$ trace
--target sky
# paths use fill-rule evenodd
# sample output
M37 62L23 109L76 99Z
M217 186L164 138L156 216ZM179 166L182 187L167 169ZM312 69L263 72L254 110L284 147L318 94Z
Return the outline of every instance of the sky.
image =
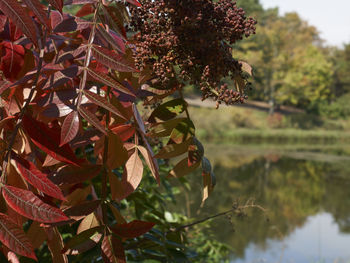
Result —
M315 26L319 31L322 39L326 40L326 44L342 47L342 43L350 43L350 0L278 0L259 0L265 8L275 7L279 7L280 13L281 14L288 12L296 11L303 19L309 22L309 24Z

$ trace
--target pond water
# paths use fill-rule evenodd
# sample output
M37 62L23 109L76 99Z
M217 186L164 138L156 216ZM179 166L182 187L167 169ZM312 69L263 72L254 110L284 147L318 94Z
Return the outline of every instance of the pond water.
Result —
M192 191L188 191L185 196L183 211L194 219L201 218L228 210L235 204L243 205L248 204L254 204L263 208L246 208L244 211L246 215L242 217L233 216L229 218L225 216L212 220L210 237L228 244L231 250L230 263L257 262L336 263L350 262L350 156L347 147L326 149L301 149L269 150L263 147L226 147L219 148L206 147L207 156L212 162L217 179L217 184L212 195L200 209L201 192L192 189L201 189L200 182L196 176L191 176Z

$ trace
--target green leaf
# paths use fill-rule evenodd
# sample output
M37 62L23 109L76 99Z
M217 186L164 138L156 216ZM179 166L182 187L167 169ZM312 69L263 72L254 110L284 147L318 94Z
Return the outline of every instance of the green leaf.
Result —
M185 120L177 124L175 128L173 130L170 135L170 141L168 142L179 144L187 140L195 135L195 128L193 122L189 119L185 119Z
M187 120L187 118L178 118L167 121L155 124L152 126L147 136L154 137L164 137L169 136L175 127L181 122L183 122Z
M62 250L62 253L66 253L69 249L74 250L79 250L78 248L87 241L89 240L93 240L93 237L97 235L101 235L103 228L102 226L97 226L84 231L80 233L72 238L67 242Z
M163 103L154 110L149 118L150 123L151 122L155 122L155 118L165 121L172 119L186 110L188 105L186 101L180 98Z

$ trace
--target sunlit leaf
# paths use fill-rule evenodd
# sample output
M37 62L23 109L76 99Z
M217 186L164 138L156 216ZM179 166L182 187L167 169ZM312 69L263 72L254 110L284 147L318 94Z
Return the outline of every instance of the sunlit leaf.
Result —
M122 72L137 72L137 71L131 61L126 60L122 55L118 54L117 53L104 48L103 47L93 46L92 51L93 55L96 59L99 62L115 70Z
M77 134L79 130L79 116L77 111L73 111L66 117L62 125L61 131L61 135L60 146L61 146L69 142L74 139Z
M179 144L187 140L195 135L195 127L193 123L190 119L185 119L177 124L175 128L172 131L170 135L170 142L174 143Z
M111 263L126 263L126 259L124 249L122 243L120 239L112 235L105 235L101 245L102 255L104 262Z
M31 244L29 240L25 235L22 229L10 219L7 215L0 213L0 241L6 246L13 251L20 255L28 257L37 260Z
M154 178L157 180L158 184L160 184L160 180L159 169L157 161L153 155L153 152L149 152L151 151L141 146L138 146L138 148L143 156Z
M147 135L151 137L164 137L169 136L175 127L181 122L187 122L187 118L178 118L174 119L164 122L157 123L152 126L148 134Z
M53 197L61 200L65 200L65 199L59 187L53 183L53 182L48 179L48 175L38 170L34 164L18 156L14 157L17 167L23 177L31 184L36 188L46 194Z
M163 103L154 110L149 118L150 122L155 122L155 118L165 121L172 119L178 115L185 111L188 105L187 102L180 98Z
M124 189L124 193L125 197L134 192L140 183L142 179L143 171L143 165L141 160L139 156L138 155L138 151L136 148L135 150L129 158L125 165L125 170L123 174L122 180L122 184Z
M52 223L69 220L69 218L65 216L61 210L57 208L47 204L42 201L35 195L30 191L25 190L10 186L2 186L2 191L4 198L9 206L13 209L18 213L26 217L35 221L47 223Z
M90 76L106 85L115 89L122 92L132 96L136 96L130 90L117 81L113 79L107 75L90 68L87 68L87 70Z

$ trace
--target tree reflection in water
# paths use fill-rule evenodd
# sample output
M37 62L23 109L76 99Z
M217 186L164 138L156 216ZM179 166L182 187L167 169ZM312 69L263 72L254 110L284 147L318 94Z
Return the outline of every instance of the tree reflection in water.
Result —
M247 216L242 219L233 218L232 225L226 217L211 221L211 230L219 241L229 244L233 251L235 257L244 257L245 251L250 244L254 244L263 249L267 247L268 241L272 239L281 240L305 224L308 217L322 213L330 213L342 233L350 233L350 166L345 161L335 162L327 162L328 157L321 161L290 158L282 154L249 154L233 153L215 161L214 169L217 179L217 184L212 195L206 202L203 208L199 210L201 197L201 192L189 191L190 209L192 214L199 218L228 210L237 199L244 201L253 197L256 203L267 209L268 213L264 215L259 209L248 209ZM193 189L201 189L195 185L200 184L199 175L188 177Z

